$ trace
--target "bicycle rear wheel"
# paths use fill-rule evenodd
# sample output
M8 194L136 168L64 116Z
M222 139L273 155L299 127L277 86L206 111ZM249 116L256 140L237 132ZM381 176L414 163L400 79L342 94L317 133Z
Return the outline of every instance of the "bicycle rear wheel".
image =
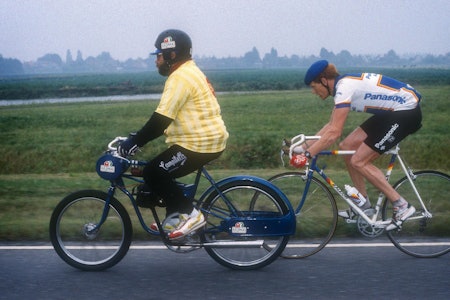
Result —
M268 221L266 225L261 226L264 218L271 219L278 218L282 220L290 211L286 204L277 192L267 185L248 180L237 180L218 187L219 191L213 191L207 198L202 207L207 222L202 237L207 253L216 261L222 265L232 269L245 270L250 270L264 267L277 259L289 240L289 235L280 233L273 222ZM252 226L248 224L256 224L262 231L267 230L267 232L250 233ZM292 218L288 226L292 231ZM212 246L207 246L208 242Z
M296 213L296 232L294 236L291 236L289 242L281 256L285 258L304 258L312 255L318 252L326 246L331 239L336 229L337 223L337 209L335 200L327 187L316 178L313 177L305 200L301 208L299 208L300 203L305 187L305 172L287 172L276 175L269 179L274 184L288 197ZM296 209L300 209L299 213Z
M412 178L417 189L427 210L431 213L432 217L427 217L406 176L400 180L393 186L408 202L416 208L416 213L403 223L401 230L393 230L387 232L388 237L397 248L406 253L412 256L421 258L436 257L446 254L450 251L450 227L448 223L450 214L450 177L443 173L435 171L420 171L413 174ZM391 203L386 199L383 205L383 220L389 219L393 213Z
M84 190L69 195L65 198L57 205L52 214L49 227L50 239L57 254L67 263L76 268L87 271L97 271L106 269L115 265L125 256L131 243L132 235L132 225L128 214L123 206L117 199L113 198L110 200L108 216L104 222L100 227L95 228L100 221L105 208L105 203L108 196L105 192L90 190Z

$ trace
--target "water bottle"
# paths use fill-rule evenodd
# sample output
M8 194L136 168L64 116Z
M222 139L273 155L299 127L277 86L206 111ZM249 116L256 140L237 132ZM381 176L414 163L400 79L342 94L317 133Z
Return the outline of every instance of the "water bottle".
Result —
M347 185L345 185L345 188L347 192L347 194L350 198L358 207L362 207L366 202L367 201L365 197L354 187Z

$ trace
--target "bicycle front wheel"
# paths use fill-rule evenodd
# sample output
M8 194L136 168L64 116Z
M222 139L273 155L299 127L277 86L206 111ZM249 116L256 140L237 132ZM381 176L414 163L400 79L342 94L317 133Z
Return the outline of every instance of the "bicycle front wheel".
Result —
M435 171L420 171L411 175L415 186L422 199L424 205L426 209L431 215L427 216L407 177L400 179L394 186L398 193L416 208L416 213L403 223L401 230L393 230L387 232L388 237L397 248L406 253L412 256L421 258L436 257L446 254L450 251L450 227L448 222L450 214L450 177L443 173ZM391 203L386 199L383 205L383 220L389 219L393 213Z
M109 206L105 206L108 195L104 192L92 190L84 190L69 195L65 198L57 205L52 214L49 227L50 239L57 254L67 263L76 268L87 271L97 271L106 269L115 265L125 256L131 243L132 235L132 226L128 213L120 202L116 198L111 198ZM108 209L108 214L105 221L100 225L98 225L102 218L103 213L105 209Z
M318 252L326 246L331 239L336 229L337 223L337 208L335 200L328 188L321 182L317 178L313 177L305 200L300 208L300 203L305 187L305 172L287 172L276 175L268 180L273 183L287 196L291 203L296 214L296 232L294 236L291 236L288 244L281 255L286 258L304 258L312 255Z
M269 186L251 180L236 180L218 187L218 191L212 192L205 201L202 207L207 221L202 238L207 252L213 259L222 265L232 269L245 270L250 270L264 267L277 259L289 240L289 235L278 232L279 225L270 220L277 219L281 222L290 211L286 204L277 192ZM247 225L247 223L255 225L258 229L258 233L250 232L252 225ZM292 231L292 221L289 227Z

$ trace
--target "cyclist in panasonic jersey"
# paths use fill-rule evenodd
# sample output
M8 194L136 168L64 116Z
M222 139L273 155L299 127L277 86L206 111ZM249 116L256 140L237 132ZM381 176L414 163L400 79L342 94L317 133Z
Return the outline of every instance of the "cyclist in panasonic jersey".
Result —
M320 60L311 65L305 76L305 84L311 87L313 92L324 100L330 96L334 97L335 105L330 120L316 135L321 136L319 140L312 142L300 149L306 158L310 158L331 146L342 134L345 122L350 111L361 112L373 114L338 145L341 150L355 150L355 154L351 156L344 156L349 174L356 188L367 200L363 210L370 207L365 181L366 179L383 193L391 201L394 211L392 222L385 230L400 228L401 223L414 214L415 210L387 181L384 174L373 163L380 155L396 145L407 136L417 131L421 126L422 116L420 106L421 95L410 85L380 74L367 73L340 75L334 65L325 60ZM350 210L338 212L340 216L346 218L352 218L355 214Z
M209 162L219 157L225 148L228 137L228 133L221 116L221 111L212 86L204 74L197 66L192 59L192 43L190 38L184 31L172 29L162 32L157 38L155 44L156 65L160 74L167 77L160 102L148 121L136 134L131 136L118 147L118 153L124 157L134 155L137 150L148 142L164 134L169 148L152 159L144 169L143 174L146 185L141 186L138 191L137 202L139 206L148 207L155 194L163 199L166 206L166 217L174 213L179 216L167 219L163 229L169 231L168 238L173 239L179 239L205 225L205 219L202 213L194 208L192 200L185 195L174 179L190 174ZM154 222L150 227L157 232L158 226Z

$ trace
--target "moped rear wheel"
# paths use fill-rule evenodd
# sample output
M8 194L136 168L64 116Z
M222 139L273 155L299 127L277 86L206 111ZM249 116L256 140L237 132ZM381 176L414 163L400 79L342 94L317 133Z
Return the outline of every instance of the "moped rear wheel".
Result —
M222 265L232 269L245 270L257 269L265 266L276 260L284 249L289 239L289 234L278 234L274 219L282 219L291 212L286 204L277 191L268 186L261 183L249 180L236 180L218 187L219 191L213 191L203 204L202 209L207 221L202 237L206 252L216 261ZM253 225L259 228L257 233L251 233ZM261 225L264 219L268 220L266 225ZM268 234L261 232L267 229ZM291 228L295 227L292 220Z

